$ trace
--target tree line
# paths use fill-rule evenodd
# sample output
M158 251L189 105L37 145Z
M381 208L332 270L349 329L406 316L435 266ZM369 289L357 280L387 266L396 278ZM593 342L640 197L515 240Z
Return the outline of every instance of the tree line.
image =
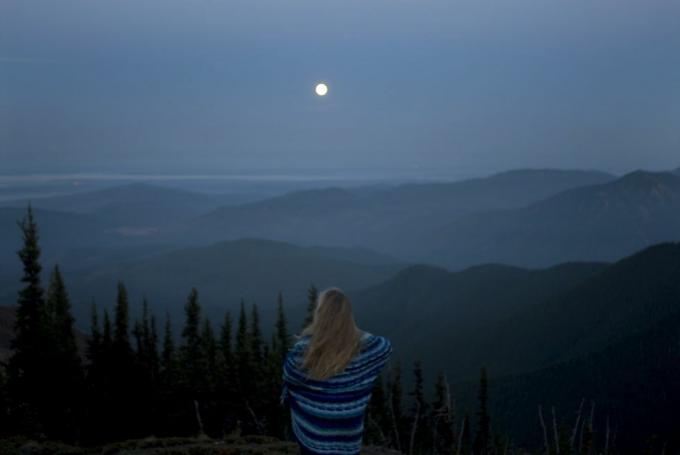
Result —
M93 304L89 337L79 336L75 329L68 292L58 265L54 267L46 290L42 288L39 235L31 207L20 224L24 244L18 255L23 265L22 287L17 300L15 332L10 360L0 368L0 437L21 435L88 446L135 438L200 435L218 438L235 434L259 434L291 439L288 411L279 404L283 361L294 340L285 314L283 296L278 293L275 323L270 340L263 339L258 307L242 301L236 321L228 311L217 328L202 313L197 289L192 289L187 296L181 333L175 334L168 314L161 327L145 300L140 313L132 323L127 289L120 282L112 313ZM431 453L463 455L508 454L513 450L508 438L492 431L488 405L488 384L486 370L481 370L478 394L478 408L474 415L457 415L448 381L443 373L437 374L433 393L426 393L422 365L414 363L410 389L405 393L399 364L394 364L377 380L366 417L365 441L411 454ZM555 445L547 445L545 453L592 453L591 432L581 436L581 451L568 449L565 429L555 430ZM318 293L315 286L308 289L308 313L303 326L310 323Z

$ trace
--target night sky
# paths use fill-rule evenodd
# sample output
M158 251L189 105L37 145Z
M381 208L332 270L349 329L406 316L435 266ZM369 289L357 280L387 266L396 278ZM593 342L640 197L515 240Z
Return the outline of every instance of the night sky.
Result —
M619 173L637 168L664 169L680 166L680 2L649 0L426 1L376 0L256 0L184 1L175 0L57 1L1 0L0 5L0 174L35 172L165 172L210 173L284 171L296 172L421 169L423 173L441 169L492 171L521 167L597 168ZM313 94L316 82L327 82L330 92L323 98Z

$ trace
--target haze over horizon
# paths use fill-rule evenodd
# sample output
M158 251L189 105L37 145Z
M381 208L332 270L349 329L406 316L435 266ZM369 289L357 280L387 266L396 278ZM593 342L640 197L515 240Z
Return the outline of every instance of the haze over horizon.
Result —
M396 2L384 0L316 3L306 0L281 3L269 0L217 2L145 1L92 2L69 0L53 3L8 0L0 8L0 173L68 173L225 174L245 172L380 172L488 174L517 167L598 169L621 174L635 169L664 170L680 166L680 4L660 1L564 1L545 3L523 0L510 3L460 1ZM313 95L314 83L327 81L330 91L324 98Z

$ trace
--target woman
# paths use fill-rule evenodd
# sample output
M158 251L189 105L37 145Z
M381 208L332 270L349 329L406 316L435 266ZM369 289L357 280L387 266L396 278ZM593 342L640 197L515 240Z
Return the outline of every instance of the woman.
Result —
M349 299L338 289L332 288L321 293L318 299L312 323L306 328L288 355L283 368L284 389L282 395L282 402L288 401L291 410L292 428L302 454L351 455L360 453L364 424L364 414L370 399L374 381L390 357L392 350L390 342L385 338L360 331L355 324Z

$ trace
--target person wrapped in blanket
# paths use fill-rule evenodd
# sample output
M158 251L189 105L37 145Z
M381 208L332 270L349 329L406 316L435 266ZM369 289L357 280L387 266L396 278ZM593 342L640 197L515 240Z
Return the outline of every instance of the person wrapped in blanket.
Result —
M360 453L364 427L364 415L372 393L374 383L392 354L392 345L386 338L359 330L355 322L350 301L338 288L330 288L319 295L313 319L288 354L283 366L283 389L280 403L290 405L292 430L298 443L302 454L353 455Z

